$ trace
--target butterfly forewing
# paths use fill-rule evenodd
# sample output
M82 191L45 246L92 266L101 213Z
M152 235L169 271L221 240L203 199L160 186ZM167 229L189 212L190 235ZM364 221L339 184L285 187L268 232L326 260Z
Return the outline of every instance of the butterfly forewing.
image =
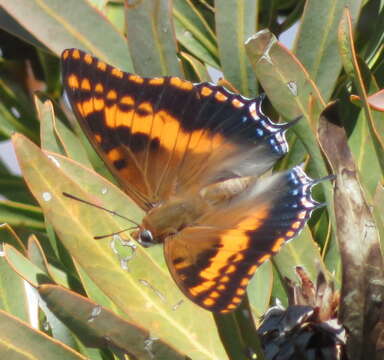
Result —
M243 169L238 157L244 159L247 153L252 157L258 156L260 172L264 171L273 165L274 161L287 150L282 127L273 124L260 112L260 99L250 100L231 93L223 88L207 83L195 84L175 77L143 78L137 75L126 73L108 65L93 57L76 49L63 51L63 78L65 89L72 107L92 143L119 180L128 194L147 211L149 205L165 200L176 192L184 193L191 187L200 187L219 178L242 175Z

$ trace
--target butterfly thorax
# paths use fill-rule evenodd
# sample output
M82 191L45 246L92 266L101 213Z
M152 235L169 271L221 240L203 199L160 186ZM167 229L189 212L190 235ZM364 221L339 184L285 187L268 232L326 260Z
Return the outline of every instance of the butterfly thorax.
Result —
M202 214L206 214L210 210L214 208L225 206L226 202L230 201L243 193L253 179L252 177L243 177L239 178L230 179L205 186L199 191L187 197L179 198L175 197L151 209L144 218L142 224L142 228L149 231L152 235L153 239L155 243L162 243L167 237L177 233L187 226L192 226L197 223Z
M154 243L162 243L167 237L175 234L182 230L184 227L192 225L208 205L208 204L201 195L196 197L184 199L174 198L155 207L147 213L142 222L142 228L151 232Z

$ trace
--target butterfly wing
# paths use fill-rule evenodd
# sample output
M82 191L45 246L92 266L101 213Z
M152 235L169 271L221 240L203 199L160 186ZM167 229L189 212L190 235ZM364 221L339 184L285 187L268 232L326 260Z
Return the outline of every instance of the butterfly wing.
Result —
M257 179L243 192L224 205L214 208L203 215L194 226L187 227L177 234L165 240L165 257L172 276L186 296L199 305L211 311L224 313L235 309L243 298L247 284L258 267L280 249L283 243L297 235L304 226L311 213L319 204L311 198L310 189L313 183L304 173L299 166L285 173L279 173L267 178Z
M247 99L210 83L194 84L176 77L145 78L121 71L77 49L69 49L62 53L63 82L70 103L83 129L94 146L129 195L145 210L177 193L184 194L219 180L236 176L254 175L261 174L272 166L277 159L288 150L284 136L285 126L274 124L261 112L261 98Z

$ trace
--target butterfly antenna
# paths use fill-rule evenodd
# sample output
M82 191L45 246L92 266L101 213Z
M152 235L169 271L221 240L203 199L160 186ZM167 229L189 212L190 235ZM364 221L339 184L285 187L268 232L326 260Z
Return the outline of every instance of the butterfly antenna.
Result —
M66 197L83 203L94 207L105 211L115 216L117 216L130 222L137 226L134 227L140 227L140 224L139 224L131 219L128 218L114 211L98 205L88 201L80 198L74 195L65 192L61 193ZM118 233L114 233L116 234L120 233L119 231ZM121 231L122 232L126 230Z
M134 227L126 228L117 232L115 232L108 234L96 236L94 236L94 239L97 240L103 239L109 237L113 237L111 236L117 235L126 231L132 230L137 228L137 226Z

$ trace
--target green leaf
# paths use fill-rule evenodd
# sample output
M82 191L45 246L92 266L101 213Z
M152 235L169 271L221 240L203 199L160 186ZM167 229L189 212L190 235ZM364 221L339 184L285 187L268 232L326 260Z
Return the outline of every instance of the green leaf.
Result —
M1 310L0 311L0 357L4 359L21 360L39 359L62 360L86 360L86 358L60 342L54 340L40 331L37 331L30 327L27 323L23 322Z
M31 235L28 240L28 246L27 255L30 261L35 265L43 272L48 275L50 275L50 273L47 260L44 253L42 248L36 236L35 235Z
M247 57L244 42L257 31L257 2L252 0L217 0L215 3L215 19L219 50L222 67L225 79L232 83L241 93L247 96L254 96L257 89L256 81L248 58Z
M0 296L0 309L4 310L13 315L25 321L29 321L28 304L28 300L23 280L10 266L7 262L4 257L0 257L0 287L1 291ZM0 241L3 241L2 236Z
M187 30L181 22L175 17L174 22L176 36L180 44L197 58L201 61L215 68L219 68L219 63L218 61L201 42L198 41L191 32Z
M58 58L52 54L48 52L37 49L37 53L44 73L44 77L46 86L46 91L48 94L56 99L60 97L61 93L61 81L60 62Z
M10 33L16 36L30 44L38 48L48 50L40 41L24 28L11 16L5 11L3 7L0 7L0 20L1 28Z
M262 30L257 33L247 41L246 48L257 77L271 102L283 117L287 119L293 119L301 115L310 120L315 119L316 122L323 106L324 108L325 103L316 85L296 57L277 40L274 35L267 30Z
M7 198L7 199L15 202L26 203L30 204L35 202L34 201L27 189L23 180L22 177L11 174L8 170L5 172L0 171L0 194Z
M162 339L179 351L195 359L221 359L225 357L210 314L194 305L184 298L171 279L161 256L159 247L146 251L137 245L134 257L128 260L127 255L114 252L110 247L110 239L94 241L93 236L115 232L127 226L106 212L64 197L62 193L67 192L114 210L137 220L140 215L136 206L118 189L93 172L64 157L52 154L49 159L35 146L22 136L18 135L13 138L17 155L26 180L32 192L44 210L46 216L71 254L97 286L133 321L141 326L151 330L151 335ZM128 210L136 208L136 214Z
M90 4L95 7L99 10L102 11L105 6L106 6L108 2L111 2L108 0L89 0Z
M45 230L44 222L41 211L38 207L17 202L6 200L0 200L0 217L2 222L6 222L14 227L28 227L37 230Z
M52 282L48 277L46 273L28 259L18 251L7 243L4 247L5 258L14 271L18 273L23 279L29 282L32 286L37 287L41 283L46 283Z
M319 247L314 241L307 225L296 239L294 239L287 244L272 258L272 262L282 278L286 277L292 280L297 281L297 276L295 270L296 266L304 267L311 279L311 280L315 282L320 268L323 272L327 273L327 271L322 260Z
M359 19L358 20L355 33L357 37L356 46L361 57L367 62L371 62L379 52L384 40L384 31L377 31L377 29L383 29L384 23L384 8L381 0L371 0L369 1L365 1L362 7Z
M233 312L225 315L216 314L214 315L215 319L222 342L225 347L229 359L243 360L247 360L250 358L246 352L246 348L244 345L241 332L237 323L234 313Z
M271 262L263 263L259 269L258 269L248 285L247 292L252 310L256 318L260 318L267 310L269 306L270 301L272 292L273 280L273 270Z
M380 166L382 171L380 172L384 173L384 137L377 129L373 114L369 104L367 92L359 66L356 53L354 48L352 22L351 15L348 9L345 9L342 19L339 26L339 46L344 68L347 74L353 79L361 99L362 99L365 116L367 120L370 133Z
M56 314L49 309L44 301L41 301L40 297L39 306L45 315L46 318L45 323L45 327L49 327L50 332L55 339L59 340L59 341L75 350L79 351L76 340L75 335L56 315Z
M348 143L355 159L356 165L359 170L360 178L365 189L372 195L373 195L382 176L381 169L377 157L370 133L367 119L363 111L360 112L353 130L348 139Z
M78 281L78 276L76 268L74 264L74 260L57 237L53 227L46 218L46 230L49 242L44 242L44 249L45 253L50 260L53 265L49 265L50 274L52 275L56 283L60 284L65 287L70 287L76 291L84 291L81 285ZM51 260L55 258L55 261ZM56 265L58 261L59 265Z
M59 56L65 48L75 47L89 52L103 60L127 71L132 70L132 64L128 52L127 46L124 38L104 16L93 7L86 0L68 0L64 2L60 0L20 0L16 2L12 0L3 0L2 5L7 12L30 33L54 53Z
M95 283L81 267L79 264L75 263L82 284L84 288L89 299L106 308L121 316L125 316L124 314L111 300Z
M133 59L135 71L143 76L156 76L165 75L182 76L181 68L176 55L177 51L176 40L172 23L172 2L169 0L151 0L153 1L126 2L126 29L130 51Z
M17 250L21 252L26 253L26 249L25 246L21 240L16 233L9 224L3 223L4 224L0 224L0 234L1 242L9 244L16 248Z
M325 0L321 1L313 0L307 0L296 41L295 52L298 58L308 72L310 77L316 84L324 100L328 101L337 82L340 71L342 66L338 50L337 39L337 31L344 7L349 8L354 19L358 17L363 0Z
M112 24L118 29L121 34L124 34L125 28L124 6L123 2L116 1L116 2L113 1L103 0L106 4L102 10Z
M69 156L74 159L87 166L91 166L86 153L80 141L73 132L68 129L55 115L53 105L50 100L41 101L39 97L35 95L35 104L41 125L40 130L41 145L44 150L46 150Z
M54 123L54 127L55 133L50 136L56 135L63 147L65 151L65 155L71 158L88 167L91 167L91 164L88 158L88 156L79 138L59 119L55 117Z
M65 154L63 147L59 139L55 136L54 132L54 128L55 116L52 103L50 100L41 101L39 97L35 95L34 99L37 112L41 124L40 129L40 133L41 145L43 149L48 150L61 154Z
M18 131L37 141L38 139L37 133L38 127L38 122L31 110L29 101L24 98L23 90L12 81L7 79L2 73L2 78L0 78L0 132L7 137L11 136L13 132Z
M185 52L181 52L180 54L183 59L190 65L200 82L208 81L212 81L207 70L203 63L202 63L197 59L191 55Z
M313 81L295 56L281 44L277 40L269 31L265 30L259 32L247 42L246 47L257 77L267 94L269 99L278 112L286 119L293 119L298 116L302 116L306 119L301 119L292 129L303 143L311 158L312 166L313 171L311 175L317 178L325 177L328 173L327 168L316 139L316 126L321 110L325 105L324 101ZM331 186L329 182L323 182L322 186L330 216L332 227L334 227L334 222L332 206L333 202ZM332 248L333 252L338 249Z
M98 347L102 348L111 346L123 350L124 352L140 359L150 359L154 358L163 359L184 359L185 357L179 354L165 344L159 341L154 341L150 349L147 344L149 340L150 333L144 330L114 314L114 313L87 299L66 289L53 285L44 285L39 287L39 293L53 313L61 319L73 332L79 336L83 343L90 347Z
M175 19L177 19L181 26L187 31L210 52L217 62L218 60L218 51L216 41L216 37L208 24L205 19L192 2L191 0L173 0L173 12Z

